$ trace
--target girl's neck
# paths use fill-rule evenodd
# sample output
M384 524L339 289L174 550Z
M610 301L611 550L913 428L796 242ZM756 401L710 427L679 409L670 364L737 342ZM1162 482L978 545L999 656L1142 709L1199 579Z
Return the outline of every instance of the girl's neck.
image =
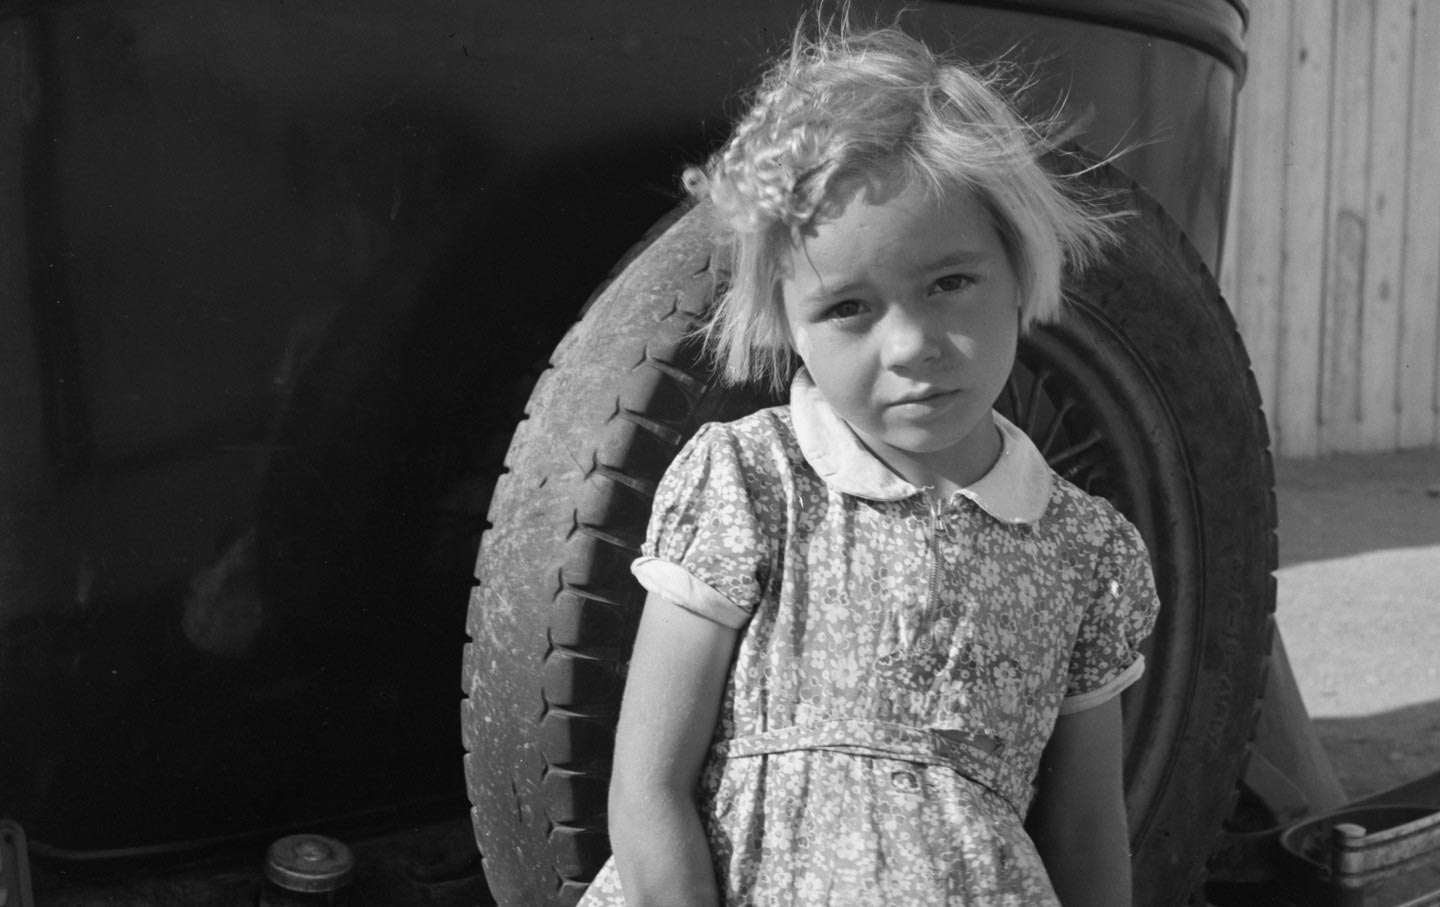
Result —
M946 501L961 489L974 484L992 469L1003 449L1003 440L999 428L989 418L961 443L935 452L917 452L894 448L855 432L868 450L898 476L937 500Z

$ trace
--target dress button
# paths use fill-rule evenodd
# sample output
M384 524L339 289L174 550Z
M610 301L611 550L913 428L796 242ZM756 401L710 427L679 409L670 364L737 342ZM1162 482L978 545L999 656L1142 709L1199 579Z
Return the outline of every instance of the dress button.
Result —
M914 791L918 789L919 784L915 774L909 771L896 771L891 776L892 784L899 789L910 791Z

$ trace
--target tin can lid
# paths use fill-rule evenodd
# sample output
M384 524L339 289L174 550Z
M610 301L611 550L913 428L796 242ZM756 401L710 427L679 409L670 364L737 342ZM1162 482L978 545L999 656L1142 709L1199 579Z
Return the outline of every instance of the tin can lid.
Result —
M351 849L339 840L316 834L298 834L285 837L273 842L267 850L264 875L274 884L288 891L309 893L336 891L350 882L355 872L355 862Z

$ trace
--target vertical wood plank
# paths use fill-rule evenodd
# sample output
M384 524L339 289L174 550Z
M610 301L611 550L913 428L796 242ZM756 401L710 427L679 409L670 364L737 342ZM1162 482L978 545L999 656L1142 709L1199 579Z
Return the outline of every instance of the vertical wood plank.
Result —
M1273 414L1278 401L1277 359L1283 289L1282 256L1287 94L1287 71L1284 48L1288 47L1291 4L1286 0L1270 0L1253 5L1249 29L1250 65L1238 112L1244 136L1236 155L1239 162L1240 209L1230 222L1240 235L1233 264L1236 277L1236 292L1240 300L1238 317L1241 333L1251 354L1252 366L1274 435L1279 433Z
M1277 451L1290 456L1310 456L1326 452L1440 445L1440 179L1440 6L1438 0L1266 0L1253 4L1249 43L1252 69L1241 104L1225 289L1236 310L1274 426ZM1264 68L1276 44L1273 19L1288 18L1289 35L1285 77L1280 86L1267 86ZM1275 120L1284 119L1283 192L1267 194L1265 146L1273 141ZM1279 276L1267 272L1274 246L1274 205L1279 205Z
M1329 223L1327 275L1324 304L1321 414L1322 452L1360 450L1362 408L1360 358L1361 315L1368 241L1369 181L1370 85L1376 0L1341 0L1337 11L1334 50L1334 91L1332 97Z
M1398 399L1396 361L1398 357L1400 300L1403 292L1406 160L1410 93L1412 12L1415 0L1377 0L1370 91L1370 132L1366 254L1360 311L1359 364L1361 411L1360 448L1367 451L1394 451L1398 438Z
M1399 354L1396 358L1400 413L1398 444L1402 447L1440 445L1440 328L1440 178L1440 45L1440 3L1424 0L1417 4L1413 31L1408 178L1404 252L1404 292L1401 305Z
M1288 81L1287 140L1284 183L1282 296L1278 364L1278 388L1275 406L1281 454L1308 458L1321 452L1320 428L1323 325L1330 166L1331 101L1335 0L1302 0L1293 5L1288 46Z

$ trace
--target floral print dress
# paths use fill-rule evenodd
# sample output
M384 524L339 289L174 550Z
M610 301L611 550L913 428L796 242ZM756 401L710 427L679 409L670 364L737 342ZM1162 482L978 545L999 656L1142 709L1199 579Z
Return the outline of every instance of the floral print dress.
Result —
M789 405L702 429L678 456L657 491L647 541L632 571L658 597L742 631L696 798L726 905L1053 905L1058 903L1023 822L1040 756L1058 716L1101 704L1138 679L1144 667L1139 645L1153 627L1158 607L1146 551L1135 529L1109 505L1057 477L1025 434L996 414L1004 451L988 475L942 503L899 478L864 447L801 372ZM586 907L624 904L612 858L580 903Z

